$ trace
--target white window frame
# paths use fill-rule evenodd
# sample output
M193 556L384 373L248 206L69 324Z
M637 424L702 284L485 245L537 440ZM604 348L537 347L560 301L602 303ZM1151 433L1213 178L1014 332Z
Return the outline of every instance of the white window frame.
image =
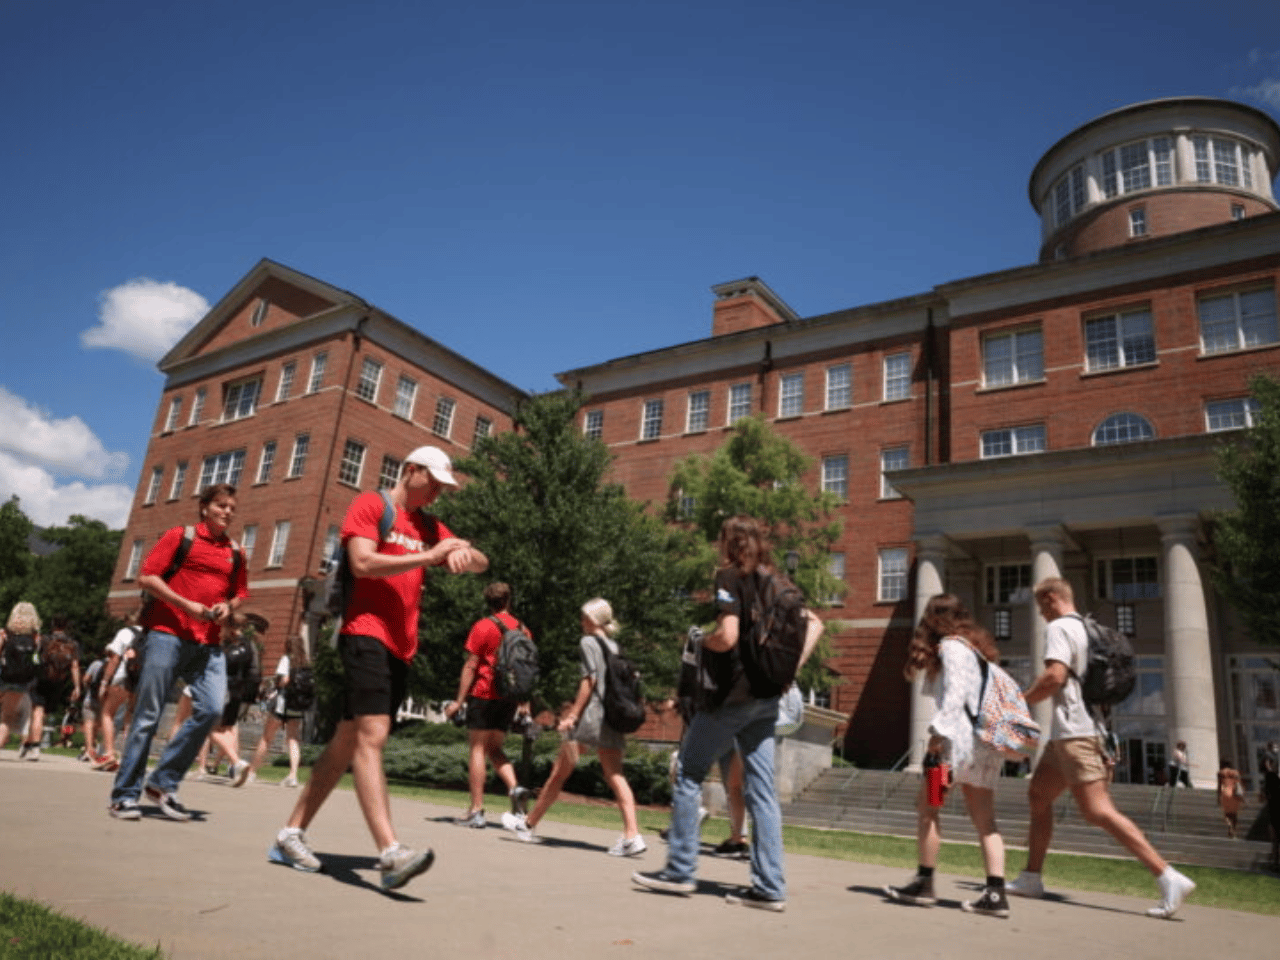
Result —
M256 541L258 528L256 524L248 524L243 527L240 540L241 549L246 561L250 561L256 548Z
M176 464L174 475L172 480L168 499L171 501L180 499L185 480L188 465L188 461L180 461Z
M1264 286L1200 296L1197 300L1197 313L1203 355L1221 354L1280 342L1280 328L1277 324L1276 294L1274 286ZM1210 317L1206 326L1206 308L1212 305L1220 305L1230 308L1230 313Z
M1233 138L1223 136L1198 134L1191 138L1195 164L1196 182L1218 184L1253 189L1253 178L1251 164L1252 151L1248 146Z
M909 579L910 561L909 550L904 547L880 548L877 552L877 602L897 602L909 597Z
M124 578L128 582L136 579L138 575L143 557L143 550L145 541L142 539L135 539L131 544L129 558L126 567Z
M880 450L880 483L879 498L884 500L899 499L903 496L889 481L886 474L895 470L908 468L910 463L908 446L899 446Z
M821 487L823 492L834 494L844 501L848 501L849 477L849 458L847 454L838 454L823 457Z
M308 379L307 394L315 394L323 384L327 368L327 352L319 352L312 357L311 367Z
M287 548L291 527L291 520L282 520L275 523L273 530L272 543L266 567L271 568L276 568L284 566L287 554Z
M493 421L488 417L481 415L477 415L475 422L475 427L473 433L473 446L482 439L491 435L493 427Z
M359 488L365 458L367 451L367 445L352 439L346 439L338 470L337 482Z
M1030 602L1032 598L1032 565L1028 563L1002 563L985 563L984 578L984 596L986 605L1004 605Z
M727 418L727 423L730 427L738 420L751 415L752 409L752 385L748 383L739 383L730 386L728 393Z
M1100 154L1102 172L1101 183L1104 197L1109 199L1157 187L1173 185L1175 145L1172 137L1158 136L1119 145Z
M457 405L456 401L451 398L442 396L437 398L435 411L432 423L432 433L444 439L449 439L451 432Z
M245 459L245 448L234 450L224 451L206 456L203 461L199 486L200 493L215 484L222 483L238 486Z
M165 433L171 433L177 428L180 417L182 401L181 395L171 397L163 431Z
M384 367L382 362L370 357L365 357L362 362L361 369L355 392L357 397L368 402L376 404Z
M273 467L277 448L277 443L274 439L264 442L260 456L256 479L257 484L269 483L271 471Z
M1206 432L1219 432L1250 428L1257 425L1257 420L1261 410L1260 402L1251 396L1224 400L1206 401L1205 408Z
M686 433L699 433L704 432L709 428L710 408L710 401L711 395L709 390L701 390L688 393L686 429Z
M1148 232L1145 207L1135 207L1128 210L1129 234L1130 238L1136 238L1146 236Z
M846 556L844 552L830 552L828 560L828 571L833 578L844 584L846 576ZM827 605L834 606L843 605L844 591L836 590L827 595L824 600Z
M825 394L827 410L833 410L846 409L852 406L852 368L850 363L843 363L830 366L826 369L826 385Z
M781 374L779 381L778 412L778 419L794 418L803 415L805 406L804 385L805 378L804 371Z
M1086 346L1086 369L1093 372L1153 364L1157 359L1153 319L1149 306L1100 316L1086 318L1084 325L1084 335Z
M601 440L603 432L603 423L604 411L601 409L586 411L583 423L583 435L588 439L594 439Z
M251 327L255 328L261 326L265 319L269 308L269 302L265 297L260 297L254 307L250 320Z
M640 436L640 440L655 440L661 438L664 412L664 401L660 399L650 399L643 402Z
M233 422L249 418L255 414L261 394L262 378L259 376L228 384L225 391L222 415L222 422Z
M1094 569L1096 594L1099 599L1123 603L1147 600L1158 600L1161 596L1161 575L1159 558L1154 553L1140 555L1104 557L1097 559ZM1124 570L1124 574L1117 574L1120 569Z
M198 425L202 416L207 396L207 391L205 387L201 387L196 390L193 398L193 402L189 416L188 422L188 426L194 426Z
M1061 227L1085 208L1087 201L1084 168L1083 164L1078 164L1061 177L1054 186L1051 191L1055 227Z
M158 499L163 479L163 466L155 466L152 469L143 503L146 505L154 504Z
M408 420L412 419L418 387L418 383L413 379L402 374L398 379L393 413Z
M289 397L296 374L297 366L297 362L291 360L282 365L277 389L276 400L277 403L286 401Z
M330 525L326 532L322 555L321 570L327 572L336 565L337 553L341 543L340 538L340 528L336 525Z
M295 435L293 447L291 454L289 471L287 475L287 479L296 479L303 475L309 452L309 443L310 439L309 432Z
M1129 411L1122 411L1108 416L1093 430L1090 441L1094 447L1109 446L1155 439L1156 435L1153 426L1147 418Z
M994 459L1011 456L1029 455L1044 452L1047 448L1047 432L1045 424L1037 423L982 431L980 438L980 459Z
M911 352L899 352L887 355L883 359L883 398L885 402L911 399Z
M384 454L380 465L378 487L382 489L393 487L398 481L403 465L402 461L388 454Z
M984 388L999 388L1042 381L1044 377L1043 332L1039 325L1012 330L1004 330L984 335L982 339L983 382Z

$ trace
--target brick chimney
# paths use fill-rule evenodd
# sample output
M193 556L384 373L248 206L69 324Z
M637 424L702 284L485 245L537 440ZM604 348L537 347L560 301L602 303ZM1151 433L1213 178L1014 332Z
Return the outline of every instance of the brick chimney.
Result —
M749 277L742 280L712 286L716 299L713 308L713 337L798 320L798 315L784 302L758 277Z

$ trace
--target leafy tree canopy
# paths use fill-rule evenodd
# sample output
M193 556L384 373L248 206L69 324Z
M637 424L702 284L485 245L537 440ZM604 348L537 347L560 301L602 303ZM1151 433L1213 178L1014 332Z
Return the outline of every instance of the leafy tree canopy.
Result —
M450 529L485 552L492 564L486 576L430 575L424 591L420 632L423 643L415 678L418 693L437 699L453 698L464 656L463 645L470 626L488 612L480 595L485 584L499 579L512 585L514 614L532 631L540 653L542 701L553 708L573 696L579 681L580 606L596 595L608 599L624 629L617 639L643 674L647 695L658 697L671 691L677 671L681 636L690 622L688 603L680 589L680 571L672 560L684 535L650 516L617 485L606 480L611 458L604 444L584 437L576 420L581 398L570 392L535 396L518 410L514 431L483 439L455 467L469 478L463 487L440 498L435 509Z
M1250 388L1259 408L1252 427L1223 441L1218 452L1218 474L1233 493L1238 509L1217 517L1213 532L1215 556L1210 570L1216 588L1242 616L1252 638L1261 643L1280 646L1280 611L1275 603L1280 594L1280 556L1275 549L1280 540L1280 380L1263 375L1251 379Z

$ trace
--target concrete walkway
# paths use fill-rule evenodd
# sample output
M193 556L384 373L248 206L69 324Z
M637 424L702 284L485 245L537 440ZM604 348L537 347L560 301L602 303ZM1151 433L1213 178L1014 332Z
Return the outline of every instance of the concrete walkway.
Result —
M1253 956L1280 937L1280 919L1187 905L1173 922L1144 917L1151 900L1072 891L1046 901L1014 901L1009 921L970 916L957 907L976 887L970 878L939 877L940 905L930 911L891 904L880 894L881 885L906 879L901 870L796 855L788 856L789 904L783 915L725 905L722 894L747 879L745 863L703 858L698 893L685 899L639 890L628 881L632 870L661 868L666 846L651 836L649 852L634 861L605 855L615 832L546 822L542 845L522 845L500 828L493 810L488 831L459 829L448 822L458 810L393 797L393 817L403 843L436 849L435 868L394 894L378 890L374 851L353 794L337 790L309 832L328 873L314 876L267 863L265 853L297 792L265 783L234 790L219 781L185 783L181 799L198 817L186 824L171 822L150 807L140 822L113 821L105 812L111 777L70 759L46 756L38 763L18 762L14 751L0 752L0 795L4 797L0 852L4 889L97 925L128 941L160 946L171 959L290 960L455 956L488 960L596 957L641 958L847 957L977 960L1024 958Z

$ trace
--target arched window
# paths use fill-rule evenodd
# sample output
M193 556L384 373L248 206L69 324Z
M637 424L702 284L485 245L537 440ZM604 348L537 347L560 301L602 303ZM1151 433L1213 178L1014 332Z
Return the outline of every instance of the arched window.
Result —
M1095 430L1093 436L1093 446L1118 444L1153 439L1155 435L1152 426L1145 418L1133 413L1119 413L1108 416Z

